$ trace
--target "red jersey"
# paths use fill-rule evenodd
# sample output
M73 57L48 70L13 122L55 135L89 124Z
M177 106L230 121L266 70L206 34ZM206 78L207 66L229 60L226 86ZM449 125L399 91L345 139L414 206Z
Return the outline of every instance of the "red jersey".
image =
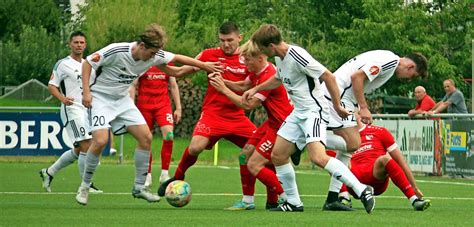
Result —
M275 128L279 128L288 115L293 111L293 106L290 104L288 95L283 85L278 86L280 87L271 90L267 90L258 92L255 97L261 100L262 104L266 111L268 116L269 126ZM252 83L252 88L264 82L272 77L276 74L276 69L273 64L269 63L262 72L258 73L250 73L248 77Z
M394 138L390 132L385 128L377 126L371 125L367 125L362 129L360 130L361 142L359 149L355 151L351 159L351 165L357 165L365 163L373 163L379 157L386 154L386 152L391 152L397 148Z
M425 95L421 100L417 102L417 104L415 108L415 110L419 110L430 111L436 104L434 100L428 95Z
M153 66L139 78L139 82L137 102L137 107L140 109L158 109L162 108L166 106L171 106L170 98L168 94L169 86L169 81L170 77L163 72L156 66Z
M219 47L204 50L201 54L198 59L205 62L219 62L225 67L222 76L225 79L233 81L243 81L247 76L246 67L238 54L230 55L226 55ZM208 78L208 86L203 103L202 112L215 115L217 117L221 116L227 119L239 119L245 115L244 110L235 105L232 101L223 94L218 91L210 84Z

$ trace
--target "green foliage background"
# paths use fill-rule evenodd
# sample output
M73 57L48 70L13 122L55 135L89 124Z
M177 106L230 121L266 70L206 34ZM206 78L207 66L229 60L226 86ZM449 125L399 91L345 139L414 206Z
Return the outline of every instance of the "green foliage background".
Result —
M80 20L71 21L69 12L58 5L55 0L27 0L18 5L16 0L5 0L0 6L0 19L5 26L0 26L0 85L16 85L35 77L46 84L53 64L68 53L66 43L68 34L75 29L82 29L88 36L88 53L95 51L112 42L134 41L148 23L158 23L165 27L170 40L165 48L170 51L195 57L202 49L217 46L217 27L225 21L232 20L239 24L245 40L263 23L274 23L282 29L286 40L304 47L317 59L333 71L348 59L364 51L375 49L389 49L402 56L413 51L423 52L429 59L431 77L426 81L418 80L403 82L393 79L377 92L393 95L408 96L416 85L424 85L430 94L439 99L444 95L441 82L448 77L454 79L467 98L472 97L471 90L463 81L463 77L471 78L472 27L474 3L467 0L435 0L430 4L411 4L407 6L400 0L348 0L344 1L322 0L308 0L304 1L282 0L251 1L243 0L230 1L226 0L193 1L189 0L89 0L87 6L82 8ZM207 86L205 74L198 74L193 77L193 82L203 87Z

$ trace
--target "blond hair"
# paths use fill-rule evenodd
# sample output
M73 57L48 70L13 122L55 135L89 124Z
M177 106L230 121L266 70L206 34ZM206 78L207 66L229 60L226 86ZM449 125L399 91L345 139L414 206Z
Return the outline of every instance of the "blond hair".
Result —
M163 28L159 25L155 23L147 26L145 30L140 36L140 37L139 41L144 43L146 48L163 48L163 47L167 41L166 33L165 32Z
M247 42L243 44L240 48L240 56L247 57L257 57L263 54L256 44L250 40L247 41Z

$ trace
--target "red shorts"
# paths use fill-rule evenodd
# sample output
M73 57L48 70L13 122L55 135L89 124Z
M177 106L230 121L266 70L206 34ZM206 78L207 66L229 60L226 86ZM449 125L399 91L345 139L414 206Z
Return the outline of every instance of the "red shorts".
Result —
M373 174L374 163L368 163L356 165L352 165L354 163L351 163L351 170L356 177L361 183L372 186L374 189L374 195L379 195L386 191L387 188L389 183L389 178L387 177L383 180L379 180L374 177ZM348 190L353 194L350 189Z
M253 135L248 141L247 144L249 144L255 146L257 152L263 156L265 158L271 161L271 153L275 142L278 129L279 128L274 128L270 127L268 121L265 121L257 130Z
M170 106L158 109L139 109L145 120L150 130L152 130L154 126L155 121L159 127L166 126L164 125L169 125L173 126L174 121L173 120L173 116L171 106Z
M256 129L255 125L245 116L235 119L227 119L220 117L216 117L215 115L205 114L203 112L200 119L196 124L193 132L193 136L197 135L206 137L210 140L205 149L211 149L217 141L223 138L227 139L238 146L242 148L246 144L248 140L253 134Z

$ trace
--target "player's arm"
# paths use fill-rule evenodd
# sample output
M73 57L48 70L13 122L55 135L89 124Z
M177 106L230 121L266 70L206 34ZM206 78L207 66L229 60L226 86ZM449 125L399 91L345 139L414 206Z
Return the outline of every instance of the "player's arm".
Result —
M395 148L394 150L389 152L389 156L390 155L392 159L394 159L397 164L401 167L405 174L408 180L413 188L415 192L419 198L422 198L423 196L422 192L418 189L415 178L414 177L411 170L410 169L403 156L399 148Z
M72 105L74 100L74 98L65 96L60 92L59 88L52 84L48 84L48 89L51 94L52 95L65 105Z
M199 60L182 55L177 54L173 59L172 62L177 62L184 65L193 66L206 71L207 72L211 73L212 72L221 72L223 68L221 64L218 62L203 62ZM191 69L187 67L183 68L175 67L167 66L169 67L164 67L164 72L171 76L180 77L186 75L185 73L187 73L191 72ZM192 68L193 72L195 71L194 67L193 69ZM165 72L168 70L170 72Z
M174 77L170 77L169 80L169 87L172 98L175 105L175 110L173 114L174 120L177 124L178 123L181 121L182 112L182 108L180 98L179 88L175 78Z
M247 80L237 81L232 81L225 79L223 79L223 81L225 85L226 86L233 91L239 92L243 92L251 88L252 85L250 80L246 79Z
M363 70L358 70L352 74L351 78L353 93L356 99L360 109L359 114L361 118L362 122L369 124L372 122L372 116L368 107L367 101L366 101L364 93L364 84L365 80L368 80L367 76Z
M237 94L227 87L223 79L220 75L219 73L212 73L208 75L208 76L210 80L209 81L212 86L216 88L216 90L225 95L236 105L241 108L247 111L255 108L260 105L261 105L261 101L257 98L256 97L252 97L248 102L242 102L242 96L237 95Z
M85 107L90 108L92 103L92 97L89 84L90 84L90 77L92 70L92 66L88 61L84 61L82 65L82 79L83 95L82 102Z
M274 89L278 87L283 84L282 83L281 80L280 80L274 75L264 82L244 92L242 96L241 102L249 104L248 102L250 101L257 92L264 90L270 90Z
M349 116L349 114L345 108L341 106L340 94L338 86L334 75L328 70L326 70L320 77L321 80L325 82L326 86L331 97L331 100L336 111L341 118L345 118Z
M138 78L134 80L131 85L129 89L129 94L134 103L136 102L136 98L138 94L138 89L139 83Z

